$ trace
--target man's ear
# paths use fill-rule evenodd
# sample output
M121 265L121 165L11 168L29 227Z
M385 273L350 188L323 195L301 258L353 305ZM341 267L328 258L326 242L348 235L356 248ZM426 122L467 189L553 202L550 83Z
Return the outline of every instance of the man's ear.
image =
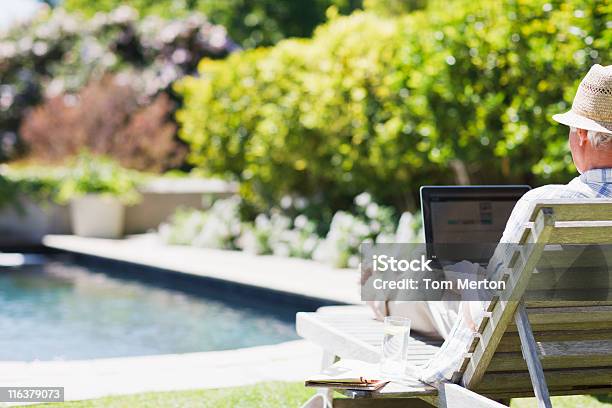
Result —
M577 131L578 139L578 143L580 147L585 147L588 141L588 132L587 130L578 128Z

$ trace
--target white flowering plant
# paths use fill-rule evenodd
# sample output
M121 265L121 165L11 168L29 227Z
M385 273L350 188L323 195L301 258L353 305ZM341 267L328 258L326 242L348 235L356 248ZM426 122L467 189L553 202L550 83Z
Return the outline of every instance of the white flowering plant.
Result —
M239 249L258 255L268 254L317 260L341 268L347 267L356 268L359 263L359 246L364 242L420 242L420 218L407 212L403 213L396 228L393 209L376 204L368 193L362 193L355 198L355 214L340 210L334 214L327 233L322 239L317 233L317 224L302 213L293 218L286 215L287 210L296 210L281 202L282 209L272 209L269 214L258 214L253 222L241 222L239 209L240 199L234 198L216 201L208 211L182 210L176 213L169 222L160 226L159 235L167 243L226 249Z
M298 215L293 221L292 228L283 230L277 235L271 237L270 244L274 255L286 256L310 259L319 243L320 240L316 233L316 224L303 215Z
M176 212L168 223L162 224L159 229L159 236L163 241L170 244L189 245L211 248L224 249L238 249L237 242L242 230L239 210L240 200L237 196L228 199L218 200L206 211L182 209Z
M174 213L168 221L160 225L158 229L158 237L165 243L173 245L191 245L202 228L206 216L205 212L193 209L179 208Z
M240 248L248 252L256 254L270 254L274 253L274 245L273 240L285 231L289 229L291 222L289 218L276 211L270 215L264 214L259 214L255 219L253 223L246 223L242 234L239 240L238 244Z
M395 231L394 212L392 208L379 205L374 201L369 193L365 192L355 197L354 201L355 207L355 215L340 210L333 216L328 233L314 254L314 259L331 264L337 267L357 267L359 263L359 246L364 242L393 242L395 238Z

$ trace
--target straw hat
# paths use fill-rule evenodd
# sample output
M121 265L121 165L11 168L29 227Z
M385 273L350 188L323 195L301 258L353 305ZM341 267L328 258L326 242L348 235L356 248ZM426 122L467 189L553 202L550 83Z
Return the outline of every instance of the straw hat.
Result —
M573 127L605 133L612 134L612 65L608 66L602 66L596 63L589 71L580 84L576 94L570 111L560 114L553 115L553 119L560 123Z

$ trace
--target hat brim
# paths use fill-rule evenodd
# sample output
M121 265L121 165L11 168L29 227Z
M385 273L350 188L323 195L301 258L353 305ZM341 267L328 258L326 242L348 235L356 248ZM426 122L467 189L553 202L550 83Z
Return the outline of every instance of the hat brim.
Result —
M612 134L612 124L609 124L610 128L607 127L594 120L585 117L574 112L570 110L570 111L560 114L556 114L552 116L554 120L562 124L572 127L578 128L610 134Z

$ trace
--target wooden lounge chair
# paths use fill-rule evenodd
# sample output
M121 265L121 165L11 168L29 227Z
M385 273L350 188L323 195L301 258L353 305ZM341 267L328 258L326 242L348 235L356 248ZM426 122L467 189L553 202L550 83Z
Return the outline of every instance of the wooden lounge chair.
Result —
M401 383L391 383L377 393L346 393L352 400L333 400L339 406L390 406L416 407L434 405L449 407L489 407L502 406L496 401L506 401L514 397L536 396L540 407L551 407L549 395L612 393L612 295L596 301L531 301L526 290L537 266L565 262L564 253L557 244L612 244L612 200L583 200L579 201L541 200L534 209L530 226L525 229L520 242L525 245L511 255L513 260L505 275L507 281L506 290L500 292L487 304L485 316L464 355L463 362L453 378L455 384L442 384L438 389L412 377ZM297 313L297 333L324 348L323 366L341 365L348 359L360 360L364 364L377 362L380 355L382 323L373 320L365 309L353 306L321 308L317 313ZM410 344L410 358L413 365L426 364L441 343L414 336ZM585 273L609 268L612 260L596 256L589 257L588 252L574 268L584 268Z

